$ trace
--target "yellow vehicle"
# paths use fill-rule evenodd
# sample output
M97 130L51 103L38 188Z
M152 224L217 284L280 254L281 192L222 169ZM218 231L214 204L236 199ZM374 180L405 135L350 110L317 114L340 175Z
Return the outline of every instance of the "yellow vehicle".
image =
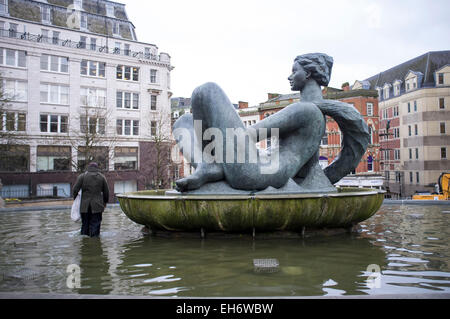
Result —
M439 193L433 194L419 194L413 195L412 199L415 200L449 200L450 198L450 173L442 173L439 178L438 181Z

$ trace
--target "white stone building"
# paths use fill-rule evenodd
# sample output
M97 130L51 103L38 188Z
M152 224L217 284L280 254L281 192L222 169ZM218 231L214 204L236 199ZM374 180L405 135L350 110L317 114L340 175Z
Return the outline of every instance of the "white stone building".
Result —
M22 137L20 145L1 157L9 160L0 160L0 177L3 181L3 194L16 191L19 198L21 192L34 196L44 196L48 189L58 188L58 195L69 196L76 174L76 168L68 163L83 163L84 158L75 142L80 134L87 131L95 132L100 137L97 147L103 147L105 162L101 164L110 183L111 194L146 188L150 182L139 179L144 175L151 180L148 160L156 134L161 132L170 136L170 73L172 69L170 55L159 51L155 44L143 43L137 40L133 24L129 21L123 4L104 0L8 0L0 0L0 71L4 93L10 101L1 111L0 129ZM158 125L164 125L160 131Z

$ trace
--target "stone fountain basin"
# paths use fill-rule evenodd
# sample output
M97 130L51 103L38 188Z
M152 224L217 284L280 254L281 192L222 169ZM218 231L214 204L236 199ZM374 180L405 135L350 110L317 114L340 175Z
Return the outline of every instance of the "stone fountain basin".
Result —
M203 230L207 232L260 232L287 231L300 232L306 228L336 228L349 227L367 219L376 213L382 204L385 191L373 189L351 188L341 188L337 193L283 194L237 195L166 195L166 191L162 190L141 191L117 195L122 210L132 221L146 226L153 231L160 230L178 232L195 232Z

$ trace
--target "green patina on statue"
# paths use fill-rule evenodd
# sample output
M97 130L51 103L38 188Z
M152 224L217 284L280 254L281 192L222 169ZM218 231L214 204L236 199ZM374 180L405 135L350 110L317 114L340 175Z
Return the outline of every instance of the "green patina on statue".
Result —
M130 219L153 230L179 231L240 232L259 232L290 231L304 233L305 228L347 228L372 216L380 207L384 197L382 191L358 189L337 189L333 185L357 167L369 143L368 127L359 113L353 106L342 102L323 99L321 87L328 85L334 60L326 54L312 53L296 57L289 80L292 90L301 92L300 102L295 103L249 127L245 127L233 106L221 88L216 83L207 83L195 89L192 95L192 114L185 114L176 121L173 128L173 134L184 156L196 169L193 174L176 182L177 190L163 191L144 191L118 195L122 209ZM320 142L325 132L325 115L333 117L343 133L343 148L337 159L322 171L318 161ZM257 148L257 142L276 136L277 143L268 149Z

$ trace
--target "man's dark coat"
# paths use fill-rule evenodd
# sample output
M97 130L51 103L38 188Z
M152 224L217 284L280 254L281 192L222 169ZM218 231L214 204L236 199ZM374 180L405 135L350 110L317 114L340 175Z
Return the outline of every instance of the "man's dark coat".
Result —
M75 185L73 189L73 196L75 199L80 189L82 190L82 195L81 202L80 213L87 213L90 205L91 207L91 213L102 213L109 198L109 191L107 182L104 176L100 173L98 168L94 167L88 167L87 172L79 176Z

